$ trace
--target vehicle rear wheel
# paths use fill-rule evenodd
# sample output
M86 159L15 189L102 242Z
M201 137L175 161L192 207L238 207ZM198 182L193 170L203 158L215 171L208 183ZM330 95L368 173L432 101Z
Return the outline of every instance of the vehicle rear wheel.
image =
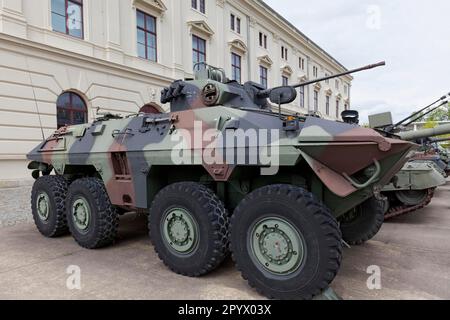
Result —
M312 194L301 188L289 185L271 185L256 190L245 197L235 210L231 220L231 249L233 258L244 279L248 280L250 285L269 298L284 299L311 299L329 286L339 270L341 259L341 235L337 222L328 208L314 198Z
M344 215L339 221L343 240L352 245L361 245L374 237L379 231L383 225L385 214L385 203L373 197L368 200L350 212Z
M33 185L31 199L31 203L33 218L38 229L41 234L47 237L56 237L68 233L65 202L66 200L68 184L66 180L61 176L51 175L38 178Z
M403 204L407 206L415 206L425 202L429 195L429 191L430 190L426 189L424 190L405 190L397 191L396 190L395 195L399 201Z
M228 232L229 220L228 215L221 200L215 195L213 191L200 184L191 182L183 182L170 185L159 192L152 203L149 216L149 227L151 240L160 259L173 271L179 274L196 277L206 274L218 267L228 254Z
M118 226L118 214L117 210L111 203L103 182L99 179L95 178L83 178L75 181L69 187L67 199L67 215L69 228L76 242L81 246L88 249L95 249L107 246L113 243L116 237Z

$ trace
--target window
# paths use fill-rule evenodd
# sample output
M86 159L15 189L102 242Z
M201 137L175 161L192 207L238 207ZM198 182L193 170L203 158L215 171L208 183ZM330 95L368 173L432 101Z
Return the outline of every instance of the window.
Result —
M205 40L194 35L192 36L193 44L193 61L194 67L196 63L205 62L206 62L206 42Z
M266 35L261 32L259 34L259 43L260 47L262 47L266 49L267 49L267 35Z
M281 49L281 55L282 59L287 60L288 60L288 49L286 47L282 46Z
M156 22L156 18L152 16L137 10L137 40L138 56L145 59L157 62L157 43Z
M152 102L152 103L145 104L144 106L140 108L139 113L154 114L159 114L163 113L163 109L157 104Z
M238 55L234 53L231 53L232 65L231 63L232 71L232 80L234 80L240 83L241 83L241 56Z
M205 14L206 12L206 7L205 0L191 0L191 6L193 9L198 10L202 13Z
M300 57L299 60L299 68L303 70L304 70L305 59Z
M326 113L329 117L330 113L330 96L326 96Z
M315 66L313 66L313 75L314 77L318 77L318 68Z
M318 99L319 93L316 89L314 92L314 111L317 112L318 110Z
M206 13L206 7L205 0L199 0L200 4L200 12L204 14Z
M75 125L80 124L87 123L87 108L85 103L81 97L75 93L71 92L65 92L58 97L57 102L57 127L58 129L64 126L69 125Z
M305 108L305 87L303 86L301 86L299 90L300 96L300 106L301 108Z
M51 5L52 25L53 31L59 32L79 38L83 38L83 0L52 0Z
M282 76L282 85L284 86L288 86L289 81L288 77L284 76Z
M336 100L336 117L338 120L339 116L339 100Z
M260 84L265 88L269 87L268 86L268 69L262 66L260 66Z
M230 24L231 30L232 30L240 34L241 32L241 19L237 17L233 14L231 14L230 17Z

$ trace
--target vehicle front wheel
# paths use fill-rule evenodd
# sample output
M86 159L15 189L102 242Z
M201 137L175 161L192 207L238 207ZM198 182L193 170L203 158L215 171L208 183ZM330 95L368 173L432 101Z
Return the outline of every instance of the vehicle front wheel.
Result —
M208 273L218 267L228 254L228 232L229 220L228 215L221 200L215 195L213 191L200 184L192 182L182 182L170 185L159 192L155 198L150 209L149 220L150 238L160 259L173 271L186 276L197 277Z
M69 188L67 198L67 214L68 224L73 237L78 244L83 247L89 249L95 249L107 246L113 243L116 237L118 226L118 214L117 210L111 203L105 187L101 179L94 178L83 178L74 181Z
M53 175L39 177L33 185L31 199L32 214L37 228L41 234L47 237L56 237L68 233L66 214L66 200L68 184L64 177Z
M270 185L257 190L245 197L235 210L231 220L231 249L233 258L244 279L247 279L250 285L269 298L282 299L310 299L317 295L329 286L339 270L341 259L341 235L337 222L328 208L314 198L311 193L301 188L289 185Z

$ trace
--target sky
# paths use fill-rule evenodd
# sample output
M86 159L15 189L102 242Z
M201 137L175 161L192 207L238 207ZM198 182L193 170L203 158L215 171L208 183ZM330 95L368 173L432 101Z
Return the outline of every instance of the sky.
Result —
M349 69L385 60L387 66L354 75L351 97L352 109L359 110L361 123L368 123L367 115L389 111L393 112L394 120L398 120L427 105L450 91L450 0L433 0L429 1L417 0L316 0L312 1L300 0L266 0L264 1L282 15L316 43Z

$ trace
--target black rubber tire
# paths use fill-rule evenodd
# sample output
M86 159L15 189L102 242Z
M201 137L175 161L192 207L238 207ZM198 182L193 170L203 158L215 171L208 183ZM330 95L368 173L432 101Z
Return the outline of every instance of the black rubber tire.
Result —
M314 198L311 193L301 188L290 185L271 185L256 190L245 197L235 210L231 220L230 237L232 256L243 278L260 293L271 299L311 299L326 289L335 277L340 267L342 253L341 234L336 220L328 208ZM275 216L283 218L296 228L298 232L302 235L307 254L302 266L295 273L288 275L277 275L264 270L263 266L253 258L249 244L250 238L249 234L251 225L265 216Z
M192 182L182 182L170 185L161 190L156 196L151 206L148 223L149 232L151 240L159 257L167 267L176 273L191 277L198 277L206 274L217 268L227 256L229 252L229 242L228 238L229 230L229 218L223 203L215 194L212 190L200 184ZM199 229L199 239L196 247L193 252L184 255L178 254L172 250L163 238L163 233L161 224L165 214L170 208L175 206L181 207L189 212L195 220Z
M97 178L81 178L73 182L70 186L68 192L66 205L67 209L67 218L69 227L73 237L80 246L89 249L98 249L112 244L115 240L117 233L119 219L117 209L111 203L105 187L103 181ZM85 233L80 232L74 224L72 213L72 206L78 196L82 196L87 202L91 211L91 218L89 227Z
M44 176L37 179L34 183L31 195L31 205L33 218L37 228L42 235L49 238L61 236L67 234L69 230L68 229L66 215L66 200L68 185L67 181L61 176L52 175L50 176ZM38 194L43 191L48 195L50 203L49 219L45 222L39 218L36 207Z
M340 219L340 226L343 240L351 245L361 245L374 237L380 230L383 224L385 215L385 203L372 197L359 206L356 210L361 210L355 219L347 222L345 219Z

